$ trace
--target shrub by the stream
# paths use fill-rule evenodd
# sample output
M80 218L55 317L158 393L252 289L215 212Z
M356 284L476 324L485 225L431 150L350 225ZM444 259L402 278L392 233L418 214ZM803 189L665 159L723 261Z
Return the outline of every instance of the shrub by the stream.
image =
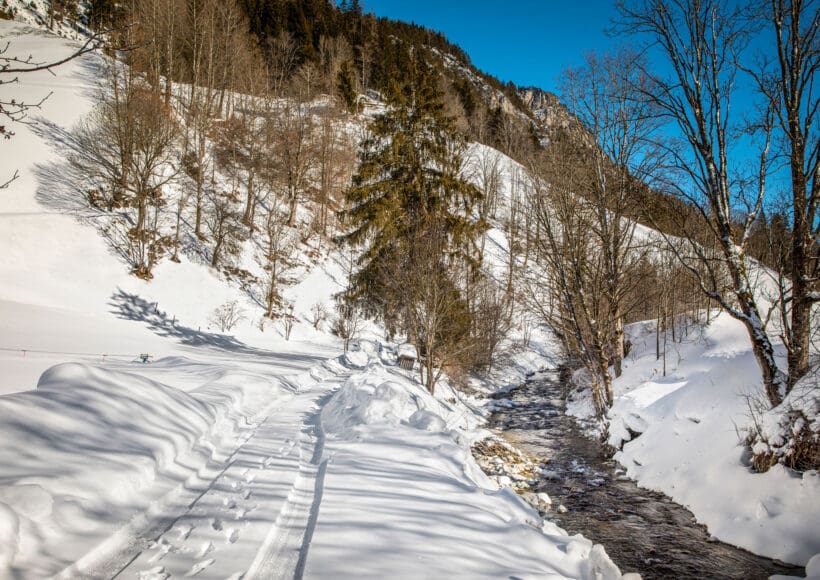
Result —
M820 470L820 390L812 384L812 388L795 388L783 403L774 409L761 412L750 403L751 424L746 431L745 442L751 453L750 464L755 471L764 472L778 463L799 471Z

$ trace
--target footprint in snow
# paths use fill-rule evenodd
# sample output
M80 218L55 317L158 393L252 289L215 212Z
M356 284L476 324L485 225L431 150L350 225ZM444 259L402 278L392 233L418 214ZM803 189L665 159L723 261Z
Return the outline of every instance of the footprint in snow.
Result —
M189 577L195 576L210 566L216 561L212 558L207 560L202 561L194 565L184 576Z
M183 524L177 528L178 540L181 541L187 540L189 536L193 529L193 526L189 524Z
M235 509L236 507L236 501L231 498L224 498L223 501L223 506L227 509Z
M256 504L246 505L244 508L238 508L235 513L235 520L239 521L245 519L246 515L252 511L257 508Z
M158 541L151 545L149 549L155 549L159 551L150 557L149 563L154 563L159 561L165 557L172 549L171 544L164 538L160 538Z
M249 473L247 472L248 470L247 469L245 474L244 473L245 481L245 482L249 484L253 482L256 478L256 474L254 473Z
M286 445L280 448L279 452L282 457L286 457L291 453L293 449L296 444L296 441L292 441L289 439L286 440Z
M196 556L198 558L202 558L215 549L211 541L206 541L202 546Z
M226 541L231 544L235 543L239 538L240 533L239 529L235 528L229 528L226 532Z
M167 580L170 578L170 574L166 572L164 567L160 566L144 571L138 572L138 580Z
M252 493L250 489L244 489L241 494L242 499L246 500L250 498L252 494Z
M213 518L211 522L211 526L213 530L217 531L221 531L223 528L223 524L221 519L219 518Z

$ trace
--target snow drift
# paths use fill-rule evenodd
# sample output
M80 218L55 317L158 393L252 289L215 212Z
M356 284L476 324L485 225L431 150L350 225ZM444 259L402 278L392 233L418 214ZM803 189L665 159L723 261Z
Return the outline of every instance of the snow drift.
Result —
M624 375L614 381L616 400L610 412L609 444L619 450L615 457L642 487L660 491L691 510L716 538L766 556L802 566L820 549L820 478L814 470L800 473L778 465L763 474L754 472L744 446L745 428L752 423L749 404L763 396L760 375L743 326L723 313L705 328L697 329L679 343L670 343L667 377L662 375L661 361L656 360L653 323L638 323L628 328L633 351L625 362ZM594 413L588 397L575 393L567 411L580 418L591 418ZM804 400L815 400L817 389L812 386L810 395L798 387L794 393L803 393Z
M45 577L83 551L81 547L100 540L157 497L197 476L198 471L211 459L235 446L260 410L285 395L288 390L264 377L240 371L220 372L201 387L187 393L133 373L119 372L78 363L65 363L44 372L36 390L0 397L0 464L4 465L0 486L0 578L24 569L27 577ZM184 369L187 361L169 360L158 363Z

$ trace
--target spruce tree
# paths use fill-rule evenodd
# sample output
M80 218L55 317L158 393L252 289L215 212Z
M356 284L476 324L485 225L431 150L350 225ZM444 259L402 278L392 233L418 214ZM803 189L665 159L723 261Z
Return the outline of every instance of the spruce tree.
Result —
M352 113L355 109L357 96L352 72L348 60L342 63L337 76L337 91L343 102L347 111Z
M476 238L482 233L484 225L472 210L480 198L480 191L461 176L463 142L455 129L454 120L446 115L438 79L434 70L426 64L420 51L414 51L401 83L394 81L389 85L387 111L376 117L370 125L370 136L361 144L359 168L346 195L347 209L341 214L350 230L343 238L348 243L365 247L359 262L360 269L352 281L354 292L371 314L380 314L391 329L401 326L413 333L408 326L409 311L418 308L409 285L432 272L440 279L442 272L468 272L476 268ZM463 300L456 288L467 285L455 276L451 278L453 313L464 313ZM419 255L424 255L424 263L420 263Z

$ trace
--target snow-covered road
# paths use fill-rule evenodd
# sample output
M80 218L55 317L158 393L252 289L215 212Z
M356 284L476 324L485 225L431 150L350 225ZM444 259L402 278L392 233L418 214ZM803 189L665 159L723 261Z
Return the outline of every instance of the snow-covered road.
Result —
M330 373L326 379L299 389L290 397L271 408L262 420L245 428L235 449L218 449L204 468L145 512L135 516L130 523L62 573L61 577L158 579L192 576L199 578L301 578L320 504L324 470L323 449L324 438L320 422L321 405L340 384L347 373Z
M36 390L0 398L0 422L6 435L0 451L14 467L0 491L11 512L0 514L0 532L13 535L0 545L7 552L0 578L115 578L149 580L190 577L223 579L330 578L620 578L603 549L581 536L570 536L539 516L509 488L500 489L481 472L470 454L470 441L477 435L475 418L459 401L434 398L390 361L378 344L368 343L362 350L319 362L306 354L300 360L306 370L287 376L249 358L236 368L172 357L144 367L151 379L140 376L141 365L126 372L72 362L47 370ZM198 372L207 382L185 393L162 382ZM20 409L28 409L28 422L18 422Z

